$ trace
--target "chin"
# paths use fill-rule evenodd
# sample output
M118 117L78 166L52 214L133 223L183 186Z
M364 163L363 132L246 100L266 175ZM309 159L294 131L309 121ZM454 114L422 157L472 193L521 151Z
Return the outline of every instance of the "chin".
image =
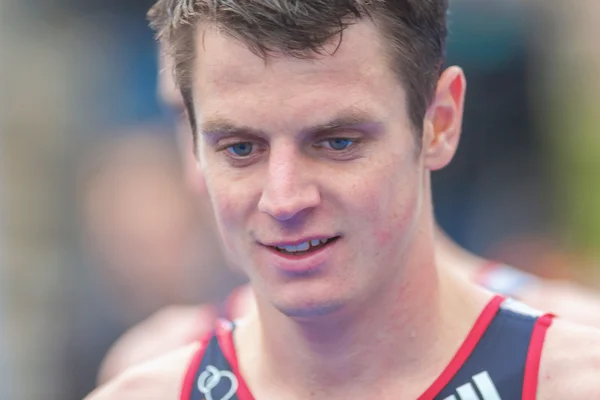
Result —
M309 320L320 317L332 315L340 311L344 307L338 303L330 303L328 304L313 304L304 306L296 305L275 305L276 308L283 314L290 318L301 321Z
M301 320L312 319L330 315L337 315L353 303L358 288L349 277L339 278L339 274L319 272L305 276L297 276L291 277L283 275L263 275L257 285L257 290L261 292L262 301L269 304L269 306L277 310L284 315L293 319Z
M288 317L298 320L308 320L320 317L333 315L338 313L346 306L346 301L337 298L333 298L329 295L325 298L320 299L315 296L311 296L309 291L305 290L295 296L287 296L279 301L273 301L272 304L277 310Z

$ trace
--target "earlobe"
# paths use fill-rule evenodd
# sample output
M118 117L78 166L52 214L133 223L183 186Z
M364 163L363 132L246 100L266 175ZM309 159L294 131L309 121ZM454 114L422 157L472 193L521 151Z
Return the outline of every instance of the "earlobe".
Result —
M424 126L428 131L426 135L426 165L431 171L443 168L450 162L456 151L460 137L462 121L465 87L464 75L461 69L457 67L451 67L442 74L439 80L435 96L427 112Z

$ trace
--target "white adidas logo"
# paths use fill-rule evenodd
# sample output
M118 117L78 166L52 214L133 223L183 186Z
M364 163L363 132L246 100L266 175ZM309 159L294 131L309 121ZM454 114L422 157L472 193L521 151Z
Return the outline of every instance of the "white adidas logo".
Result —
M467 383L456 389L457 395L452 395L445 398L444 400L502 400L490 376L486 370L472 377L473 383ZM481 396L480 397L475 389L476 387Z

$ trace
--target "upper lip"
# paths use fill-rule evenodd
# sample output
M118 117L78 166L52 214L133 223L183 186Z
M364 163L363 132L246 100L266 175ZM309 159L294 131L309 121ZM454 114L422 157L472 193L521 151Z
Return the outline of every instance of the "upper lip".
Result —
M298 239L274 242L260 242L262 245L270 247L279 247L292 246L296 246L308 241L315 240L326 240L335 238L340 235L313 235L302 238Z

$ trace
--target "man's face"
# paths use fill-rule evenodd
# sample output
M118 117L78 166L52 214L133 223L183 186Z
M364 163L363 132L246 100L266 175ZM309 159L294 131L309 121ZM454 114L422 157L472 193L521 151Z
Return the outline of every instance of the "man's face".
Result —
M334 55L311 60L303 60L281 56L262 60L241 44L208 28L198 43L193 92L198 119L202 168L223 240L227 249L248 274L259 296L289 316L306 316L332 312L351 303L357 304L370 298L402 271L402 260L415 233L427 184L424 162L415 144L414 132L407 114L405 91L384 57L376 30L370 22L360 22L346 30L341 45Z

